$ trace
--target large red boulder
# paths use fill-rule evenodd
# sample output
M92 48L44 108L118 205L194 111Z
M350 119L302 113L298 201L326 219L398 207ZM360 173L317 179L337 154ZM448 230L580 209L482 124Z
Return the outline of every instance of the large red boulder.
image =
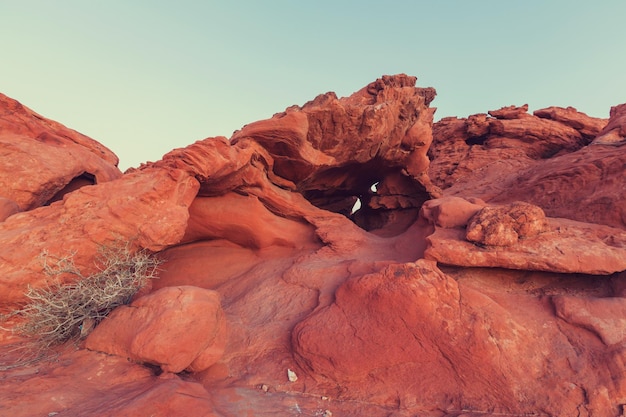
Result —
M508 246L516 244L518 240L533 237L548 230L548 226L545 214L541 208L524 202L515 202L508 205L498 207L488 206L483 208L468 220L466 230L466 239L477 244L492 246Z
M550 415L576 414L582 391L589 395L588 401L595 407L606 406L602 391L596 391L596 377L591 369L581 372L577 368L588 359L580 357L565 335L560 332L558 322L549 308L527 299L511 297L495 299L484 293L463 285L440 271L433 262L420 260L415 263L390 266L378 272L347 280L336 292L334 303L311 315L296 326L293 333L293 342L297 360L312 381L335 396L354 399L367 398L370 402L399 403L401 408L417 408L419 404L437 404L437 408L450 415L469 413L523 414L543 410ZM608 415L604 409L597 415Z
M165 287L148 295L139 298L128 306L122 306L113 311L88 337L85 342L86 348L124 357L137 362L157 365L167 372L177 373L186 370L197 372L208 368L220 359L226 344L227 327L219 298L219 294L213 291L190 286Z

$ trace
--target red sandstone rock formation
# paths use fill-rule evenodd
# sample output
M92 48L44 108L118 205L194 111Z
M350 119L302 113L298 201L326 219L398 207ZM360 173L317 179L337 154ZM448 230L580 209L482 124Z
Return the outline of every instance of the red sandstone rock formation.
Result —
M192 286L165 287L139 298L128 306L122 306L109 315L86 339L84 346L88 349L125 357L136 362L158 365L165 372L178 373L184 370L195 372L204 371L219 360L223 352L227 336L225 323L218 293Z
M626 255L624 185L623 106L613 108L610 121L591 118L571 108L547 108L528 115L527 106L506 108L465 119L445 119L432 126L434 89L416 88L414 76L383 77L345 99L328 92L301 107L294 106L268 120L247 124L231 138L210 138L171 152L161 160L120 175L114 168L117 160L98 144L30 112L9 99L0 135L1 143L26 143L47 153L49 142L40 138L73 139L61 148L93 155L86 165L53 174L21 196L18 173L3 173L7 189L0 206L0 280L0 311L9 312L24 303L27 286L42 287L50 280L37 256L44 250L59 257L75 251L75 262L86 275L93 270L98 245L127 240L133 248L148 248L164 261L158 278L129 305L112 312L80 346L58 347L55 362L40 361L13 367L21 352L12 350L25 341L6 331L0 332L0 412L9 415L146 415L163 416L316 415L379 416L566 415L617 416L626 398L624 310ZM84 172L97 177L97 185L73 190L51 204L51 198ZM3 146L19 156L23 148ZM358 198L363 208L351 213ZM60 162L74 154L56 154ZM502 209L518 199L526 203Z
M517 244L520 240L534 237L547 230L547 223L544 212L539 207L523 202L516 202L502 207L484 207L469 220L466 227L466 239L477 244L491 246L509 246Z
M611 108L609 121L597 135L593 142L594 144L611 145L619 146L623 145L626 140L626 103Z
M12 200L23 210L29 210L60 199L67 193L83 186L112 180L122 175L117 167L118 159L109 149L95 141L58 123L45 118L0 93L0 158L3 162L0 166L0 197Z
M520 239L511 218L504 214L501 218L490 217L487 232L469 229L472 225L468 225L468 232L462 229L438 228L427 238L428 246L425 253L426 259L433 259L443 264L472 267L498 267L512 269L592 274L599 275L615 273L626 270L626 234L623 230L595 224L581 223L564 219L550 219L541 225L542 233ZM503 210L499 207L489 212L490 216ZM480 240L478 244L471 239L476 238Z
M623 106L617 106L612 109L610 122L589 117L570 108L565 109L553 107L535 111L533 116L524 112L525 106L514 111L508 109L504 120L501 112L491 112L495 118L483 114L471 116L467 119L445 118L433 126L434 141L429 152L432 160L429 174L434 183L444 189L444 195L478 199L501 204L521 200L540 206L550 217L564 217L580 221L603 224L622 228L626 228L626 193L624 189L626 154L619 148L623 142L620 127L623 123Z

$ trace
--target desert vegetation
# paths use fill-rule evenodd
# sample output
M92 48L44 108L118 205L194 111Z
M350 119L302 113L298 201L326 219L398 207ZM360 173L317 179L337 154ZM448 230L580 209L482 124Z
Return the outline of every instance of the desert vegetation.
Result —
M80 340L87 336L95 326L117 307L128 303L137 291L157 276L159 261L152 253L144 250L133 251L127 243L101 247L95 260L96 272L85 275L74 262L75 253L58 258L45 251L40 255L44 273L51 278L46 286L38 288L29 286L26 295L27 301L23 307L3 317L4 321L10 320L16 322L13 331L29 340L28 349L41 355L47 349L71 340Z

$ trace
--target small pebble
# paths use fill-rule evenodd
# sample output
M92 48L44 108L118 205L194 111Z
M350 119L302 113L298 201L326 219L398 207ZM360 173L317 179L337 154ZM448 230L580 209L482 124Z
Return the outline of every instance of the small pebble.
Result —
M295 372L290 369L287 370L288 380L291 382L296 382L298 378Z

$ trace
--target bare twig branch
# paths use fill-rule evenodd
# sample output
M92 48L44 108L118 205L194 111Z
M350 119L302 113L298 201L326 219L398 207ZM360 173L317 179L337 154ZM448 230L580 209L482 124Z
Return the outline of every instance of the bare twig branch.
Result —
M70 340L78 340L86 337L97 324L118 306L129 303L133 295L151 279L156 278L160 262L151 254L145 251L132 252L128 245L111 247L102 247L96 260L96 266L98 271L85 277L73 262L74 253L62 258L55 258L43 251L41 256L44 272L54 278L53 282L42 288L33 288L29 286L26 296L30 301L25 306L8 316L20 319L14 329L18 334L31 338L43 350ZM61 283L57 277L63 274L73 275L76 279L70 283Z

